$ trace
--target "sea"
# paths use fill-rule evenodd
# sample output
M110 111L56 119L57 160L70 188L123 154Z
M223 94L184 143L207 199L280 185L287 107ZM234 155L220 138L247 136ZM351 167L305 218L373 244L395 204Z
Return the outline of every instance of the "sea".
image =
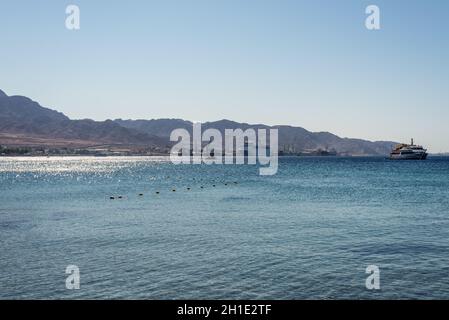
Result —
M445 299L449 298L449 157L431 157L425 161L391 161L382 157L280 157L277 175L260 177L257 165L174 165L166 157L1 157L0 162L0 299ZM66 283L71 275L67 266L77 266L79 273L79 289L70 288ZM378 288L367 286L375 275Z

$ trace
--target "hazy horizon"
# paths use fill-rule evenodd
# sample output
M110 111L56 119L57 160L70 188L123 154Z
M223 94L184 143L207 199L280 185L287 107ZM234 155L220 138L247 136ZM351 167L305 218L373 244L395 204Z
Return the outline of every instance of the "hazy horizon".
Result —
M104 1L73 1L81 9L81 30L71 32L64 27L66 1L51 0L42 3L20 0L3 4L0 13L0 35L2 39L0 89L11 95L27 96L44 106L61 112L74 119L90 118L95 120L176 118L202 122L226 119L238 122L299 126L314 132L327 131L339 136L377 141L382 140L408 142L412 137L435 153L449 151L449 127L446 120L449 115L449 61L449 39L448 35L449 3L442 0L429 3L418 1L347 1L339 3L295 1L134 1L132 7L121 1L111 3ZM372 3L380 7L381 30L371 31L365 28L365 8Z

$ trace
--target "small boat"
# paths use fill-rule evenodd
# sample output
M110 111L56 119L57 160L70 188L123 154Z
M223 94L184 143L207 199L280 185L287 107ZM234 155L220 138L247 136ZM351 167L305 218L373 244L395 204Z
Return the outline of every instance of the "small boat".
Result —
M397 144L390 154L390 159L395 160L424 160L428 157L427 149L425 149L421 146L417 145L415 145L413 139L411 139L411 144Z

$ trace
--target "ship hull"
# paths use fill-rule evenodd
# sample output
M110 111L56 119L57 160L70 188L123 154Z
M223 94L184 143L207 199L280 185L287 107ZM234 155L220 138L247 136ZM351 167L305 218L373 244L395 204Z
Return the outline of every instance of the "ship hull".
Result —
M399 154L394 154L390 155L390 159L393 160L426 160L428 155L427 153L422 153L424 154L407 154L403 155Z

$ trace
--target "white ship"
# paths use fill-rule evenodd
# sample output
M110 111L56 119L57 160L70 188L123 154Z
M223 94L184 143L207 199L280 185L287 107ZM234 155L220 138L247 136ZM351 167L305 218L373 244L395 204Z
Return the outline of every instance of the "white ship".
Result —
M390 154L390 159L397 160L424 160L428 157L427 149L425 149L421 146L417 145L414 145L414 142L412 138L411 140L411 144L410 145L406 144L398 144Z

